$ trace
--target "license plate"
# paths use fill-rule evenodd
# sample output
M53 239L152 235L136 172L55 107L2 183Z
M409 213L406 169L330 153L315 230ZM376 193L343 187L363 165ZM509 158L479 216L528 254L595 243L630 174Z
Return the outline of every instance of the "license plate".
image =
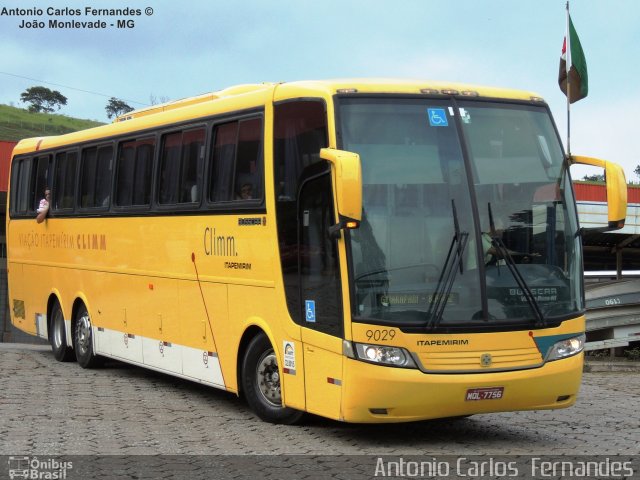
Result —
M493 400L502 399L504 392L504 387L487 387L485 388L479 388L467 389L465 401Z

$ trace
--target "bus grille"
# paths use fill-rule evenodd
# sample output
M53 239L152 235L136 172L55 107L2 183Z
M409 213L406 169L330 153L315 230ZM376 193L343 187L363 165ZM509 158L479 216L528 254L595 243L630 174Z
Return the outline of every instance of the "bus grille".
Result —
M537 347L526 348L503 350L463 352L422 352L417 354L421 364L421 370L425 372L435 372L439 373L452 372L472 372L513 370L538 367L544 362Z

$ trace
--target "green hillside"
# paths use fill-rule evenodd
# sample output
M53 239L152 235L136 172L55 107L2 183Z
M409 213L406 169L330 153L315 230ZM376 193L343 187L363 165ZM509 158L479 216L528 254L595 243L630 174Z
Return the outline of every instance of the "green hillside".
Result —
M6 105L0 105L0 140L11 141L17 141L24 138L57 135L77 131L102 125L102 123L90 120L85 120L73 118L58 114L32 113L25 109L17 108Z

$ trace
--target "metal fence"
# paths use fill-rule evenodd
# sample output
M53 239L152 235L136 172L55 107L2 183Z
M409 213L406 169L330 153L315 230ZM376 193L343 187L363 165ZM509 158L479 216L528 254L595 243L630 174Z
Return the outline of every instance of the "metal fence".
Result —
M8 132L15 130L16 131L21 131L28 130L32 132L30 135L41 132L44 135L55 135L69 133L77 130L78 129L69 128L64 126L45 123L40 122L18 121L0 120L0 128Z

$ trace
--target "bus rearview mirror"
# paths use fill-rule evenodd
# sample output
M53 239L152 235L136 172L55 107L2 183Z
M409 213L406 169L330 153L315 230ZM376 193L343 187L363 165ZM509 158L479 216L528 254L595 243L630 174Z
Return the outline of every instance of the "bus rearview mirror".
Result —
M339 223L334 227L336 235L340 229L347 228L357 228L362 216L362 177L360 156L356 153L329 148L323 148L320 152L320 157L332 164L332 173L336 190L337 204L337 208L339 216Z
M581 164L599 167L604 169L605 175L607 198L608 222L608 226L603 228L587 229L586 230L608 231L622 229L625 224L627 209L627 185L625 175L621 166L615 163L595 158L582 156L570 156L570 164Z

